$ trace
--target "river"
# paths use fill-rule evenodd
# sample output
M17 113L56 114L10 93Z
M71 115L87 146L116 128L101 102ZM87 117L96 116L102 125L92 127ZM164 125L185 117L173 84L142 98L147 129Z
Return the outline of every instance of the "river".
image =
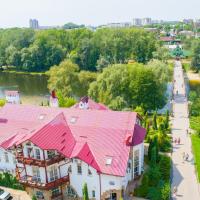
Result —
M47 87L47 79L46 75L38 75L24 74L14 73L4 72L0 72L0 98L4 98L4 91L7 90L18 90L20 93L20 97L22 104L32 104L39 105L43 102L44 103L46 103L49 97L49 93Z

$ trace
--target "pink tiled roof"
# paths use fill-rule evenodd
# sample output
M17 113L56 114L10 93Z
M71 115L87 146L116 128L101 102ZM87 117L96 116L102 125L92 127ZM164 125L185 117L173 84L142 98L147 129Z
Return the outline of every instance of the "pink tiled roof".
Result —
M72 108L67 109L33 106L11 105L8 104L0 109L0 119L7 119L0 122L0 146L6 149L14 145L17 145L27 140L32 142L43 149L54 149L69 158L78 158L89 164L99 172L119 176L124 176L126 173L126 169L130 151L130 146L139 144L143 141L146 131L135 125L137 114L133 112L120 112L108 110L83 110ZM107 157L112 158L112 162L111 165L106 165L106 161Z
M5 93L5 95L8 95L6 96L11 95L18 95L19 93L19 91L14 91L6 90Z

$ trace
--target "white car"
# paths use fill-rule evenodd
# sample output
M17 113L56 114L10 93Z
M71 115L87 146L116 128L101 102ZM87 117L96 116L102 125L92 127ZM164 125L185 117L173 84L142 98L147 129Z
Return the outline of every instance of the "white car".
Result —
M0 200L8 200L11 196L9 192L7 192L0 188Z

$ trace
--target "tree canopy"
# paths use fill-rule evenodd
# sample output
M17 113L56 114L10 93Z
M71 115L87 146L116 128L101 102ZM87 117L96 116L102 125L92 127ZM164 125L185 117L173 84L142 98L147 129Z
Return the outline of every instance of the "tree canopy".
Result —
M70 29L75 27L75 25L70 23L63 27L69 30L39 30L35 31L30 29L21 29L17 28L0 30L0 67L5 66L14 66L17 70L30 71L47 71L51 66L60 64L64 59L70 59L79 66L80 70L85 70L94 71L98 70L100 71L109 64L122 63L127 63L129 59L144 63L148 62L153 56L153 52L155 52L157 48L157 42L154 34L141 29L133 28L123 28L117 29L107 28L97 29L96 31L92 31L86 28L77 27L76 29Z
M158 82L158 72L157 68L149 67L145 65L136 63L131 65L119 64L110 66L104 69L102 73L98 75L97 80L91 83L88 93L92 98L98 102L101 102L107 105L111 108L116 110L120 110L126 108L135 108L138 106L140 106L146 110L154 110L160 108L162 108L165 103L166 97L165 95L167 79Z

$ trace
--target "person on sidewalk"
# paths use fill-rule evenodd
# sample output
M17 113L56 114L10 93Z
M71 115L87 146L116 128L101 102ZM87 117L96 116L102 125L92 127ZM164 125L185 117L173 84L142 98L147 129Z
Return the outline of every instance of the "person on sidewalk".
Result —
M178 190L176 186L175 185L173 189L173 193L176 197L177 196L177 192Z
M180 141L181 141L179 136L178 141L179 146L180 145Z
M185 157L185 160L188 161L189 157L189 156L188 152Z

